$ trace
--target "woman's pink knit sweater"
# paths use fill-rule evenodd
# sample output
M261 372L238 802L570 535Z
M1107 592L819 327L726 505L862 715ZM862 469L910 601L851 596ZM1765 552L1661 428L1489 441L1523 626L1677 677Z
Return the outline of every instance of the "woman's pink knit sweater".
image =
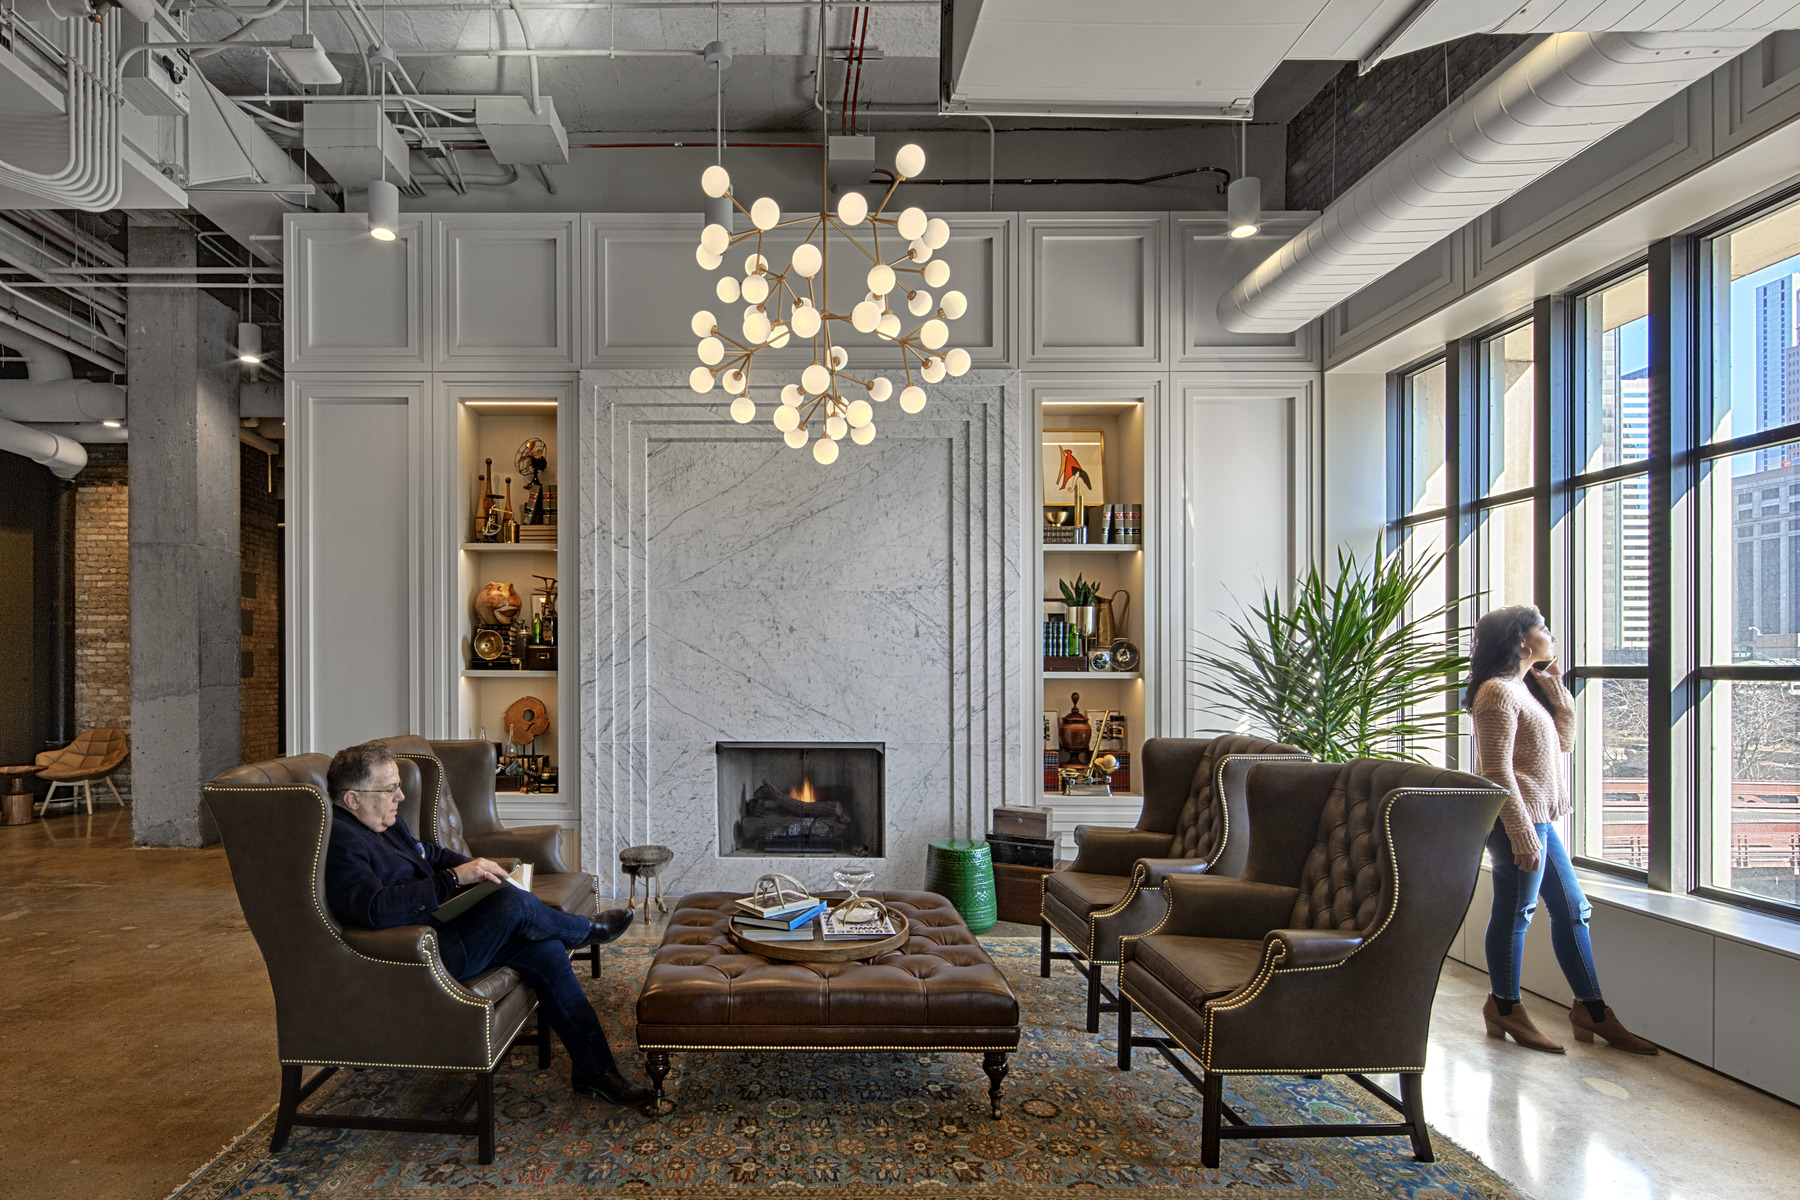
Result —
M1571 750L1575 719L1571 695L1559 679L1540 677L1553 711L1547 711L1522 680L1491 678L1479 687L1471 705L1477 773L1504 788L1509 795L1499 814L1515 854L1540 855L1543 848L1533 826L1559 819L1572 808L1560 757Z

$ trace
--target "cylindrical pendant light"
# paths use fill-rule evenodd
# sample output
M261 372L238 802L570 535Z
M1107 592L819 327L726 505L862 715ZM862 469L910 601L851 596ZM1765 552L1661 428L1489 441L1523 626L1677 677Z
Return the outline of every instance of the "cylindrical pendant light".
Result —
M248 364L259 364L262 360L262 341L260 325L250 322L240 322L238 326L237 345L239 361Z
M1255 177L1241 177L1228 184L1228 227L1231 238L1242 238L1259 233L1261 212L1260 193L1260 180Z
M396 240L399 221L399 192L395 185L384 180L370 181L367 198L368 204L369 232L374 238L384 241Z

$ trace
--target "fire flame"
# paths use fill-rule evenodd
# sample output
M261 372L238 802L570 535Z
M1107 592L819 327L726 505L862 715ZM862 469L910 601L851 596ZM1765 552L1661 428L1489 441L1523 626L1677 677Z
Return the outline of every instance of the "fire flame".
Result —
M797 789L791 786L788 793L789 797L808 804L815 803L817 798L809 778L804 777Z

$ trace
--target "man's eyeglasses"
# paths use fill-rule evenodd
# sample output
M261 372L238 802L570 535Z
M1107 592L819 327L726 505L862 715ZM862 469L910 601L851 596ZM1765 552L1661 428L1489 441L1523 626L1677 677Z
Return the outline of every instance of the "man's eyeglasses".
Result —
M361 795L376 796L382 796L403 793L403 786L397 783L389 787L382 788L373 786L360 788L347 789Z

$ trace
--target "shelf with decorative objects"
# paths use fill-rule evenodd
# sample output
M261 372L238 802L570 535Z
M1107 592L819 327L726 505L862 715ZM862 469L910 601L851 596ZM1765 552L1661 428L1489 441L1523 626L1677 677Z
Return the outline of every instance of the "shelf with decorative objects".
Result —
M1083 395L1072 386L1033 389L1038 448L1034 463L1043 516L1035 543L1035 577L1043 595L1041 637L1035 673L1043 711L1042 803L1053 807L1058 855L1071 855L1073 824L1132 824L1141 805L1139 761L1143 739L1154 735L1149 674L1155 668L1144 639L1149 627L1143 604L1153 578L1144 533L1150 396Z
M562 753L562 714L578 711L571 672L558 671L564 657L574 653L557 611L558 584L573 556L572 540L564 538L558 484L559 447L573 440L574 388L563 383L506 386L484 383L448 387L444 402L454 416L456 489L446 516L454 538L451 624L458 664L452 734L494 742L500 763L495 793L502 820L527 821L577 794Z

